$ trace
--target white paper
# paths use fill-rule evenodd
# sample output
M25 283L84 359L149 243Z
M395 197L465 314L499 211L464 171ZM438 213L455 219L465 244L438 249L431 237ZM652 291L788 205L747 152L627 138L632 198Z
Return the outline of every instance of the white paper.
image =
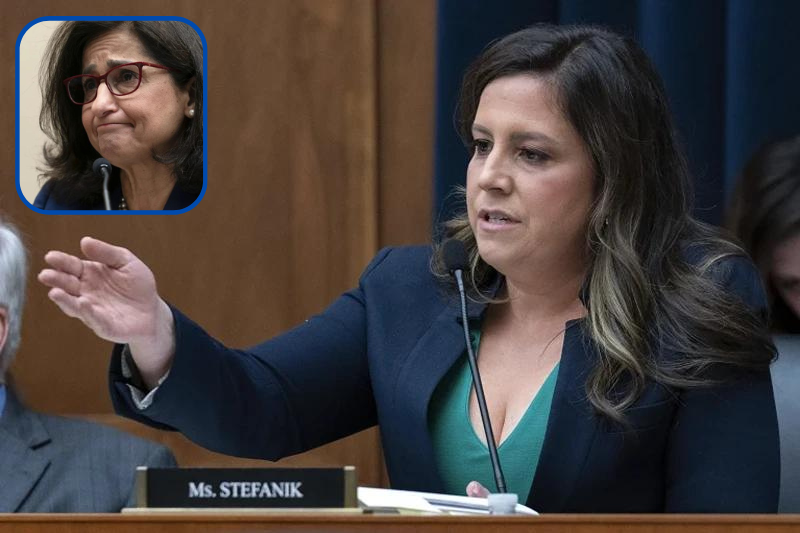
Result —
M358 487L357 496L360 504L365 507L404 510L434 514L489 514L488 499L455 495L365 487ZM515 510L517 514L537 515L537 512L521 504L517 504Z

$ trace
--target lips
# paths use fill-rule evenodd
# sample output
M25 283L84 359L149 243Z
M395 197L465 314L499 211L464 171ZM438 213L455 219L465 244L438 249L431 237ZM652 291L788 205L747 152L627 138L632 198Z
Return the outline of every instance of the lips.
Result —
M125 123L102 123L104 124L99 124L96 128L98 131L102 129L113 129L116 127L120 127L131 126L131 124Z
M511 214L502 210L494 209L481 209L478 213L478 219L491 224L512 224L519 223L519 220L517 219Z

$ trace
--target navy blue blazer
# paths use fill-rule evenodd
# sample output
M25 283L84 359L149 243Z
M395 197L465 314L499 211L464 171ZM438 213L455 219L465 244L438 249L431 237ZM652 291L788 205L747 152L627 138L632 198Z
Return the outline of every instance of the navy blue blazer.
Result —
M33 203L34 207L46 210L105 210L102 198L93 205L87 206L76 203L70 204L58 201L53 193L53 189L57 186L57 181L50 179L42 186ZM197 195L188 193L176 184L170 194L163 210L178 210L186 208L196 200ZM113 210L117 209L122 198L122 191L120 182L118 177L112 176L109 182L109 193L110 203Z
M133 404L120 369L121 346L115 347L110 370L112 400L118 413L158 427L176 429L200 445L227 454L273 460L295 454L379 424L390 481L393 488L442 492L443 485L438 473L428 429L428 405L435 387L465 350L457 297L444 292L429 270L430 247L383 249L364 271L358 287L342 295L328 309L285 334L246 350L228 349L175 309L176 351L173 368L148 408L140 412ZM627 411L628 429L613 425L593 411L584 394L585 379L599 357L585 330L583 319L568 323L544 444L527 504L540 512L777 512L779 465L777 422L769 371L755 373L722 386L674 392L651 382L634 406ZM763 293L755 268L745 259L727 259L719 270L720 281L751 305L764 307ZM486 306L471 304L470 319L479 319Z

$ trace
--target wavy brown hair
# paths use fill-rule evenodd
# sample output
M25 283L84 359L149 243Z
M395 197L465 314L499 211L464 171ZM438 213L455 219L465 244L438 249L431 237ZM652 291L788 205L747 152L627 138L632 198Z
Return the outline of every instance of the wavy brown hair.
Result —
M100 156L91 144L81 122L82 107L71 102L62 80L82 72L83 51L92 41L109 32L120 30L129 31L138 38L144 49L156 62L171 69L170 73L176 85L181 88L189 87L196 114L193 119L185 118L178 139L166 153L152 154L155 161L172 166L178 185L188 192L197 195L203 186L203 49L200 37L189 25L178 21L67 21L60 25L49 41L40 70L43 105L40 115L40 126L53 143L44 147L45 167L41 178L56 180L52 194L63 203L78 205L82 208L89 208L102 201L102 179L94 174L91 163Z
M718 282L726 277L732 261L719 261L726 257L744 255L743 251L691 216L691 181L684 155L677 144L661 80L643 51L630 39L597 27L537 25L492 42L468 69L462 83L456 117L456 126L465 145L472 147L471 128L483 90L492 80L525 72L551 83L563 114L579 134L593 159L597 193L590 212L586 242L591 261L585 284L588 295L588 315L584 325L591 341L596 344L601 360L587 380L586 395L597 411L613 420L624 421L624 411L637 400L649 379L677 388L716 383L733 368L764 370L775 355L763 314L747 305ZM444 236L465 242L472 265L468 277L472 298L490 300L487 290L499 274L481 258L465 213L445 223ZM436 247L432 261L433 272L446 279L440 246Z
M727 225L741 241L744 247L753 258L762 275L771 306L772 329L778 332L800 334L800 320L775 289L771 274L771 257L775 249L782 241L800 234L800 135L765 145L755 153L745 166L732 199L727 216Z

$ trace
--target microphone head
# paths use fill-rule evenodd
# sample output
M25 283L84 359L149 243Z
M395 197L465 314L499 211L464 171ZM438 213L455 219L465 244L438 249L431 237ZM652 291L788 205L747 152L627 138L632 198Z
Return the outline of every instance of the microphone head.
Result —
M93 162L92 169L95 174L102 177L102 173L101 170L104 169L110 171L112 167L110 163L107 159L101 157L97 159Z
M468 255L464 244L462 241L455 239L448 239L443 246L443 257L446 269L451 273L457 270L466 270L469 263Z

